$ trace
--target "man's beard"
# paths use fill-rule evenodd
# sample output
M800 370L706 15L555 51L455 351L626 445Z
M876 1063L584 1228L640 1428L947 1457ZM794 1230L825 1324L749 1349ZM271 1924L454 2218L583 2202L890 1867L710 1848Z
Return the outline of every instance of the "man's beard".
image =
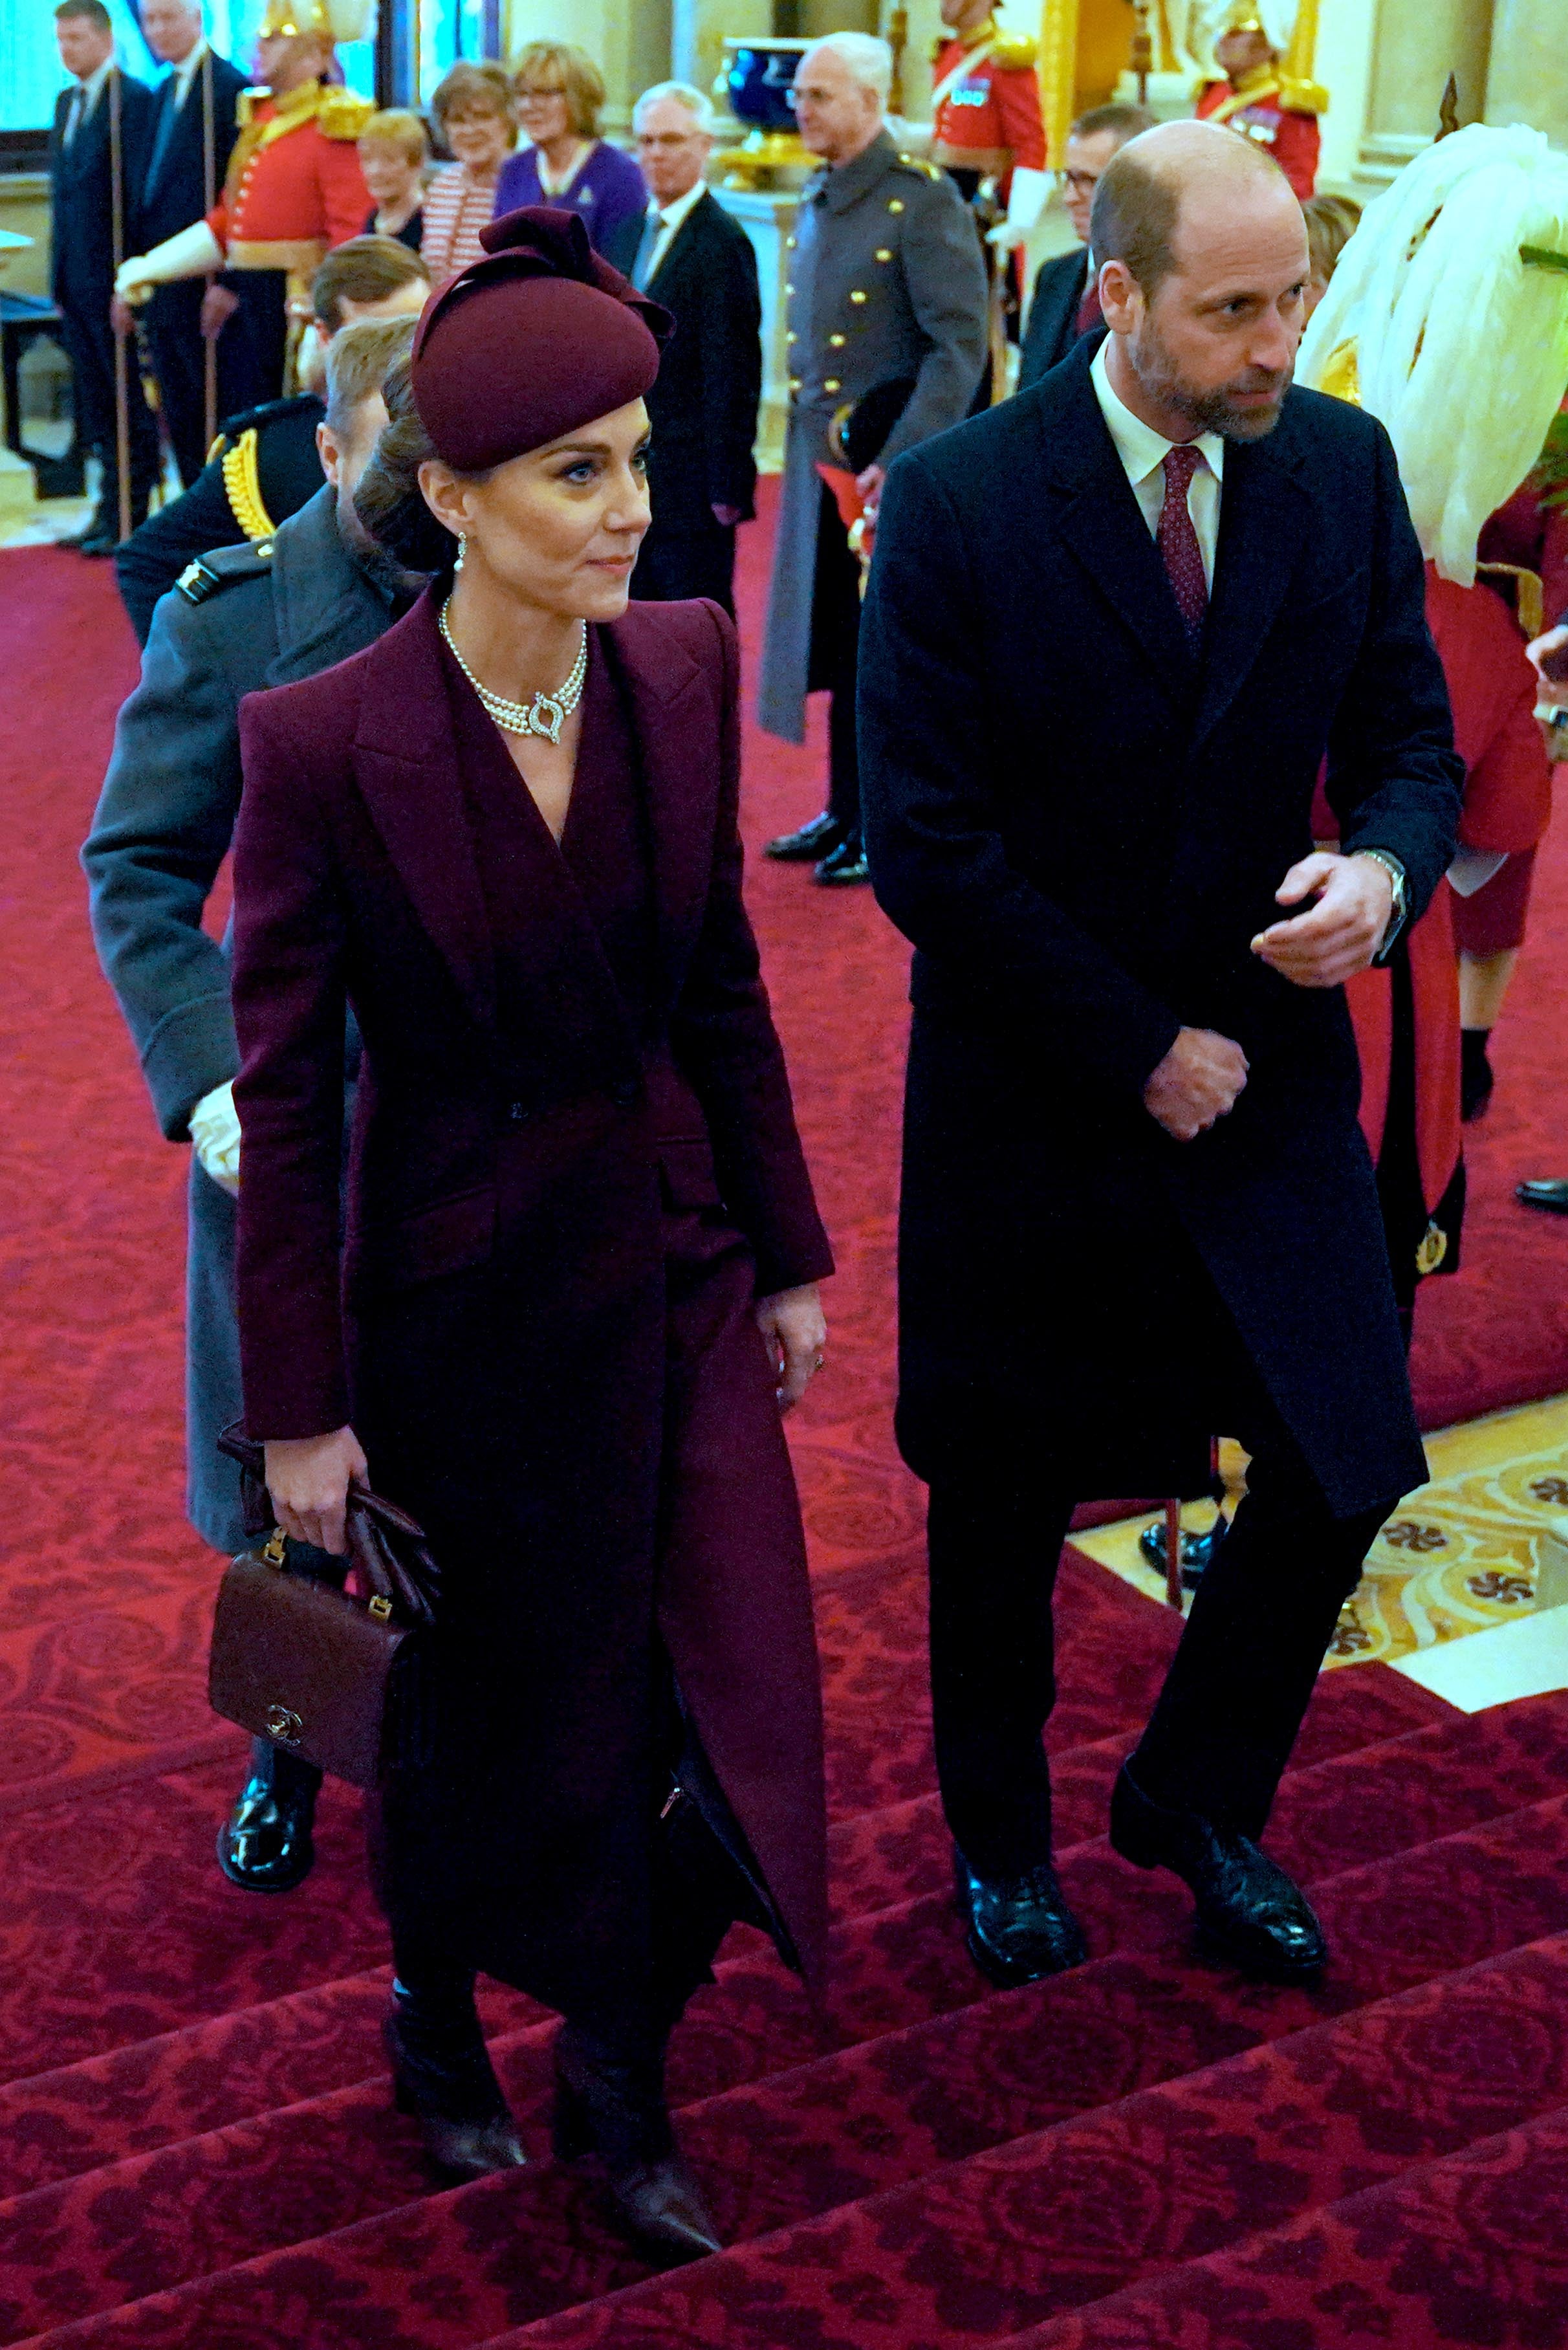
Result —
M1206 391L1186 382L1169 351L1146 314L1139 332L1130 340L1129 358L1140 385L1151 400L1188 419L1196 434L1210 431L1231 440L1251 441L1265 437L1276 426L1293 370L1250 369L1231 382ZM1267 407L1238 406L1236 394L1268 391L1278 395Z

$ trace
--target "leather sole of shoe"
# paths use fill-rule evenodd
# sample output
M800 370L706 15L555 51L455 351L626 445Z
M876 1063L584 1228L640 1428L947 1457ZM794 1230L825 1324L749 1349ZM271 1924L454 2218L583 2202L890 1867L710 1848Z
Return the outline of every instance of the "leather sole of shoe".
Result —
M868 870L861 867L850 871L825 872L818 867L813 877L816 885L826 888L846 888L869 886L870 878Z
M219 1832L216 1846L216 1856L220 1869L229 1882L246 1891L265 1894L292 1891L304 1882L314 1866L314 1846L306 1846L302 1863L296 1865L288 1874L260 1880L240 1870L227 1851L228 1830L226 1826Z

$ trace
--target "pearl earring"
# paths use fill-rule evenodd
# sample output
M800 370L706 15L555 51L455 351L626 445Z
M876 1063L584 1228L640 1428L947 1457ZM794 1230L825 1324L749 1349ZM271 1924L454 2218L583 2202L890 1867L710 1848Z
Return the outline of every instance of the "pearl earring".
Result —
M458 541L458 549L454 567L454 573L461 572L463 567L466 550L466 535L460 535Z

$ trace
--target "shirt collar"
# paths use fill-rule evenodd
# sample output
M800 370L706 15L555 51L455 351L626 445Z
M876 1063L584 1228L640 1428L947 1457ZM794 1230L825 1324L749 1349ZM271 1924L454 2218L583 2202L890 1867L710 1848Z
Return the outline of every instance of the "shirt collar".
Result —
M84 113L91 109L103 88L115 61L112 56L104 59L85 82L80 82L78 86L82 97Z
M186 57L173 68L173 77L182 92L188 88L204 57L207 46L204 36L201 36Z
M1090 370L1095 395L1130 484L1136 489L1163 463L1171 447L1178 445L1137 417L1119 398L1109 380L1107 357L1112 338L1107 336L1096 354ZM1202 452L1217 480L1223 482L1224 438L1210 431L1197 436L1195 446Z
M701 176L684 194L662 207L653 203L649 208L664 227L672 231L678 229L706 192L706 182Z

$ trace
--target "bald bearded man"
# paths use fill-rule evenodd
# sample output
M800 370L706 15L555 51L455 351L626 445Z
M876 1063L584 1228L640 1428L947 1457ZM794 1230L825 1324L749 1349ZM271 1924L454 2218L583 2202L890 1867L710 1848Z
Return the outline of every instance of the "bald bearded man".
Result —
M1074 1503L1091 1497L1203 1489L1211 1429L1240 1437L1251 1457L1247 1496L1199 1592L1158 1701L1112 1801L1111 1841L1128 1859L1185 1878L1208 1943L1246 1972L1299 1981L1321 1970L1326 1947L1308 1902L1258 1844L1340 1607L1386 1515L1424 1477L1341 983L1373 962L1427 903L1452 858L1462 774L1423 607L1423 568L1387 437L1370 415L1291 386L1309 267L1301 207L1272 160L1223 130L1188 122L1146 131L1114 157L1096 187L1089 234L1107 328L1019 397L901 457L888 474L860 644L860 742L868 856L877 897L916 948L902 1206L900 1446L930 1491L931 1668L938 1762L973 1957L995 1981L1018 1982L1077 1961L1085 1946L1051 1868L1049 1779L1040 1735L1053 1699L1051 1583ZM1345 853L1314 853L1311 805L1324 758Z

